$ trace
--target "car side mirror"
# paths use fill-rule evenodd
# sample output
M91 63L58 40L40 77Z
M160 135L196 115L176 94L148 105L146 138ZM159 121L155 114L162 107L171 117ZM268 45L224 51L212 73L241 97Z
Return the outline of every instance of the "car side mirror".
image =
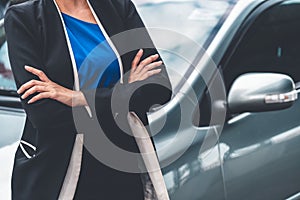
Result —
M243 112L257 112L270 111L284 109L290 107L297 98L298 94L295 88L294 81L288 76L283 74L271 73L248 73L240 76L235 80L229 92L228 97L228 107L230 112L235 114Z

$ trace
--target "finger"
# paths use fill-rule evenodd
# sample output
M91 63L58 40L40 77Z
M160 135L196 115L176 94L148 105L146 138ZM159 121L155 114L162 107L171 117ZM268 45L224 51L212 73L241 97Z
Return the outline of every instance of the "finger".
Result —
M151 63L159 58L159 55L157 54L150 56L145 59L142 61L141 61L136 70L137 74L138 73L147 65Z
M132 62L132 70L134 71L135 70L137 66L140 61L141 58L143 54L143 49L140 49L136 55L133 61Z
M38 92L46 92L47 90L48 89L44 86L34 86L32 87L25 92L21 97L23 99L25 99L29 96Z
M156 61L158 62L154 62L144 67L140 73L143 74L148 72L148 71L152 70L157 67L161 66L163 62L161 61Z
M161 69L157 69L149 71L143 75L141 80L144 80L148 78L161 72Z
M33 67L29 66L26 65L25 68L27 71L39 77L39 79L45 82L48 82L49 80L45 73L41 70L39 70Z
M33 103L39 100L46 99L50 98L51 97L51 93L49 92L42 92L44 93L40 93L35 96L28 101L28 105L29 104Z
M45 83L41 81L35 80L31 80L27 82L20 87L17 92L18 94L22 94L23 93L28 89L36 85L44 85Z

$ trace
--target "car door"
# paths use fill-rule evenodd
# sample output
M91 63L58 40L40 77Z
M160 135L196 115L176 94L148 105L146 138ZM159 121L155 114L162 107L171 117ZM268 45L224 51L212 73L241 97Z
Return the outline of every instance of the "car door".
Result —
M223 162L225 183L227 195L227 199L286 199L300 193L300 147L300 102L298 99L290 108L282 110L277 110L265 112L241 113L236 114L228 110L226 122L220 138L220 145L226 145L228 148ZM293 78L295 83L300 82L300 61L299 57L300 47L299 29L300 11L300 1L282 1L284 2L271 3L263 8L257 8L258 11L249 16L241 28L241 34L237 35L231 47L225 55L222 62L224 79L226 87L228 92L234 80L239 76L248 72L270 72L286 74Z
M214 64L212 60L209 56L203 56L204 48L208 48L213 41L225 21L235 5L236 1L214 1L202 3L198 1L145 1L141 3L137 0L136 3L138 10L150 32L151 36L163 59L169 73L171 81L173 86L174 96L169 103L159 110L148 115L149 119L149 128L154 139L155 145L167 188L171 199L176 199L180 200L185 199L191 200L196 199L224 199L225 197L221 159L228 148L224 145L218 145L218 130L219 126L216 124L209 124L201 126L194 123L199 117L199 113L195 112L198 106L198 99L201 98L216 68L211 68ZM243 13L245 7L248 13L254 5L248 3L240 5L238 9L238 13ZM202 79L205 74L206 80ZM238 17L234 14L233 18Z

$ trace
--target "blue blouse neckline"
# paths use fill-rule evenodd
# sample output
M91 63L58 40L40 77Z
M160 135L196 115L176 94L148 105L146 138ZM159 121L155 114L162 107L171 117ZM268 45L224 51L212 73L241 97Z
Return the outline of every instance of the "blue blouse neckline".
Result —
M98 87L104 87L104 88L113 86L120 78L120 70L118 61L116 56L114 52L108 43L99 26L93 23L84 21L68 15L62 12L62 17L63 17L72 48L78 72L79 81L81 89L94 89Z
M96 23L88 22L77 18L62 12L61 12L64 17L70 18L79 22L90 25L97 26L99 25Z

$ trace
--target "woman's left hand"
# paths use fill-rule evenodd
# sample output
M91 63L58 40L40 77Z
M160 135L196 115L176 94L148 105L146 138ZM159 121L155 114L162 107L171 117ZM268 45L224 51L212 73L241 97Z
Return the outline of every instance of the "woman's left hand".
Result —
M74 91L64 87L50 80L43 71L37 69L29 66L25 66L25 69L29 72L39 77L40 80L31 80L21 86L17 92L19 94L23 94L20 98L25 99L31 95L36 94L35 96L31 98L28 102L28 104L30 104L42 99L52 99L60 102L68 106L72 107L79 106L83 106L87 105L86 99L85 98L82 92L78 91Z

